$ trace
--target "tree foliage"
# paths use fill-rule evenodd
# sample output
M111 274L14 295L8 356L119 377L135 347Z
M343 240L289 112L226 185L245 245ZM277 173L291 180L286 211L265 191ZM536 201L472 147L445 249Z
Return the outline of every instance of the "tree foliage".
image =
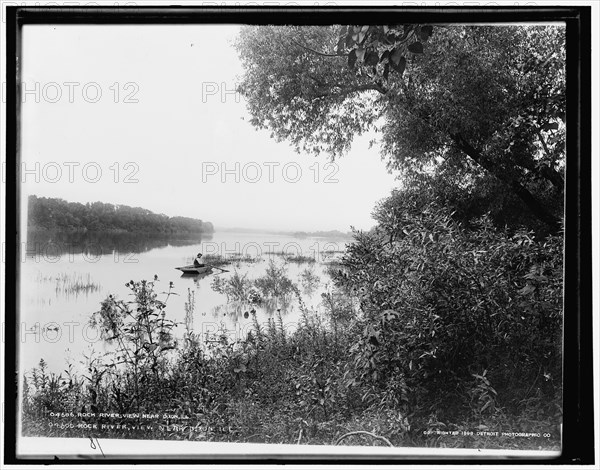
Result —
M510 221L502 214L515 207L528 210L531 229L542 223L550 231L557 231L562 210L565 131L565 55L564 28L559 26L451 26L402 25L394 27L366 26L271 26L243 28L236 44L245 70L240 89L246 98L254 127L270 129L274 138L291 142L298 152L327 153L335 158L347 152L354 137L370 130L380 131L381 150L390 170L402 173L407 184L425 176L435 180L454 179L462 192L478 194L489 210L499 207L499 220Z
M210 233L214 231L212 223L186 217L172 217L162 214L156 214L143 208L97 202L84 204L75 202L68 202L61 199L40 197L33 195L28 200L28 207L29 227L33 229L50 230L81 231L108 231L158 234L181 233Z
M334 52L318 52L322 50L333 51L338 41L336 28L274 26L261 28L249 27L242 28L237 44L246 73L239 87L246 98L252 118L251 123L258 128L270 129L274 138L280 141L289 140L298 151L319 153L328 152L337 155L347 151L354 135L365 131L377 116L372 95L358 97L356 92L377 90L376 86L369 77L360 75L347 66L347 54ZM349 95L354 99L346 99Z

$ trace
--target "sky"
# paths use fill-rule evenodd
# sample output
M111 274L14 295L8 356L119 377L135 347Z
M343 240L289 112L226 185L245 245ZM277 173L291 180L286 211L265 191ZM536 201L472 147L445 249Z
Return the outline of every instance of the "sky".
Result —
M368 148L373 135L357 137L349 154L331 165L326 156L298 155L287 142L276 143L267 131L258 131L251 127L243 98L233 91L243 71L232 43L238 30L237 25L28 25L24 27L22 74L23 85L21 158L23 193L81 202L97 201L147 208L153 212L198 218L212 222L217 228L236 227L271 230L329 230L370 229L375 223L371 217L373 206L400 183L388 173L376 147Z

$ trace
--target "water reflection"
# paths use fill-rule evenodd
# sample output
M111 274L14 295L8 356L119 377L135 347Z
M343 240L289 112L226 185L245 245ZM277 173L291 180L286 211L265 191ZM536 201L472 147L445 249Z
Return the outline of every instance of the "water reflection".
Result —
M110 232L64 232L30 231L27 234L26 248L25 252L28 257L40 257L45 258L50 262L57 257L83 255L91 259L100 257L104 255L125 256L132 254L139 254L158 248L169 246L178 247L195 245L212 239L212 234L200 234L184 235L178 234L164 235L120 233Z
M212 317L216 320L220 320L226 317L233 323L247 321L258 311L262 313L266 313L268 317L280 315L284 318L288 315L296 312L296 306L293 302L292 297L280 299L275 298L271 299L265 299L258 305L245 302L236 301L232 301L214 306L211 310Z
M210 276L211 276L212 273L208 272L204 273L199 273L201 274L193 273L182 273L180 277L180 279L192 280L195 285L198 286L201 280Z

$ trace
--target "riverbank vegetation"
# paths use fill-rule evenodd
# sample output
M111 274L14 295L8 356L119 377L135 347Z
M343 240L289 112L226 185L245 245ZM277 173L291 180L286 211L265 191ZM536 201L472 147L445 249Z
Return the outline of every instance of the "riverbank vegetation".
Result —
M291 330L277 314L266 324L259 324L255 317L249 336L233 339L223 330L204 337L192 329L196 299L189 295L184 325L173 323L166 314L170 287L161 296L158 281L127 282L135 300L129 303L109 296L91 320L113 347L111 354L87 358L86 374L67 370L61 376L46 371L43 363L24 379L23 426L24 435L88 436L229 441L314 444L334 444L347 433L361 430L384 438L395 446L422 446L528 448L559 448L561 413L561 242L555 236L539 241L528 232L508 233L493 227L485 218L473 230L467 230L441 210L433 209L405 221L401 237L390 245L387 232L356 233L332 287L324 293L321 314L304 308L299 289L291 284L302 310L301 322ZM344 438L341 444L387 445L385 441L360 432ZM282 284L284 276L272 265L259 283L274 289ZM236 285L242 297L256 286L240 275ZM532 433L533 437L495 436L494 432Z

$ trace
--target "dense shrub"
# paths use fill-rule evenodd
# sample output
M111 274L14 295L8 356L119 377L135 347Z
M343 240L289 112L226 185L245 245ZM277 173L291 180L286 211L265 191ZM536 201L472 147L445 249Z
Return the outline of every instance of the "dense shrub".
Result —
M415 407L426 394L452 396L474 378L485 377L474 388L487 384L491 400L481 399L481 408L492 409L491 397L503 405L517 405L537 393L553 399L561 381L560 356L562 313L562 239L552 236L538 242L531 232L519 231L513 234L495 228L487 218L479 219L470 230L465 229L445 211L433 204L420 213L399 210L396 223L370 233L355 233L356 243L350 246L343 262L345 269L336 275L337 284L353 290L360 300L364 314L361 338L352 349L354 357L352 384L372 384L379 390L398 390L394 395L407 406ZM474 391L463 390L465 396Z

